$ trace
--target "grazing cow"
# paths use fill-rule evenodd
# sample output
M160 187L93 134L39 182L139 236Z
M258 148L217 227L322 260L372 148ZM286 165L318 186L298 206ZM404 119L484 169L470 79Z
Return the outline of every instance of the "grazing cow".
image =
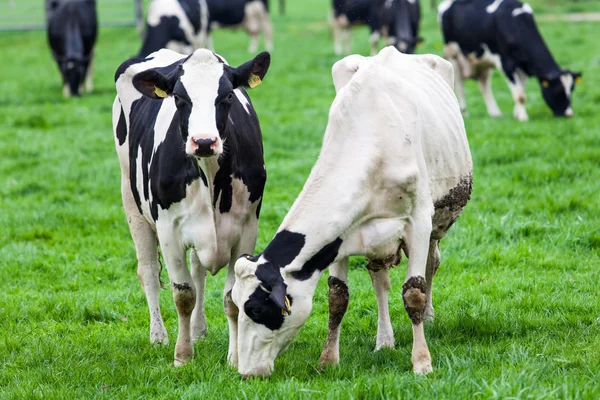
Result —
M138 57L145 57L149 54L161 49L166 48L185 54L189 54L195 49L206 47L207 43L209 26L209 10L205 0L154 0L149 4L146 26L146 32Z
M522 122L528 120L525 104L526 99L525 90L527 78L531 76L537 78L541 86L543 98L555 116L573 116L571 105L571 96L576 83L582 74L561 69L555 61L536 26L532 9L528 4L513 0L492 0L462 1L446 0L438 6L438 16L445 42L444 57L453 64L455 72L455 86L461 109L466 113L466 102L464 92L464 79L472 78L478 80L489 115L493 117L502 115L493 95L491 87L491 76L492 68L502 69L509 85L514 102L513 116Z
M321 359L323 364L336 364L339 359L339 329L348 301L347 273L348 256L362 254L368 256L371 278L376 289L380 315L377 348L393 346L393 334L387 311L389 280L387 268L399 262L401 248L408 257L408 272L402 291L405 308L412 322L414 339L412 354L413 368L416 373L426 373L433 369L422 324L428 314L432 318L432 279L440 261L438 243L458 217L471 195L472 163L463 121L452 87L453 72L450 63L434 55L405 55L388 46L375 57L349 56L336 63L332 69L337 95L332 105L320 155L302 191L263 253L257 256L243 256L235 264L235 282L232 292L233 300L240 310L238 322L238 370L241 374L267 376L272 372L275 358L292 340L309 315L317 282L329 265L330 308L329 333Z
M393 45L403 52L408 53L414 53L416 46L421 40L418 36L420 17L420 6L418 0L333 0L333 20L334 50L336 55L341 55L344 51L347 55L351 51L350 47L351 43L350 30L351 26L365 24L369 26L371 33L370 39L371 49L371 54L376 54L378 50L378 44L382 34L385 39L387 45Z
M210 12L211 29L222 27L235 29L241 27L247 31L250 36L250 42L248 51L252 53L258 50L259 33L263 32L266 51L273 51L273 41L272 36L273 32L270 20L269 9L267 0L207 0L208 5ZM209 36L209 48L213 48L212 40Z
M121 65L115 75L117 94L113 107L113 124L116 146L121 168L121 188L124 207L137 254L139 278L147 299L150 312L150 340L154 343L166 343L168 339L160 312L158 299L160 267L158 249L160 245L172 285L179 323L178 337L175 349L175 366L182 365L191 360L193 353L192 341L204 335L206 328L204 309L204 290L207 270L213 275L229 263L225 292L229 293L234 280L233 263L241 254L253 251L257 235L258 219L266 177L260 128L257 116L243 88L260 84L270 65L270 54L262 53L237 68L230 67L221 57L206 49L199 49L187 57L164 48L145 59L131 59ZM228 295L223 298L230 333L229 360L234 364L237 360L237 309ZM190 248L191 275L186 264L186 252Z
M63 82L63 93L64 97L79 96L82 92L85 84L85 91L90 93L93 89L92 72L92 65L93 51L97 36L97 20L95 0L46 0L47 37L53 56L57 63L60 70Z
M233 27L243 26L251 36L249 52L255 52L258 47L258 34L262 31L265 36L265 46L269 51L273 49L272 40L272 29L266 0L153 0L149 7L147 20L146 35L138 57L145 57L149 54L162 48L168 48L186 55L196 49L206 47L214 51L212 39L210 35L211 29L218 26Z

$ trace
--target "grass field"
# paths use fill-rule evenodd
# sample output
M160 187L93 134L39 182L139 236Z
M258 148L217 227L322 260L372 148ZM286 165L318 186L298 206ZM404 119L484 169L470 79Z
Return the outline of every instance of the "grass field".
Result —
M296 340L276 362L274 375L268 380L243 380L226 364L227 328L221 302L224 272L207 280L208 337L195 345L196 358L184 368L171 367L177 317L169 289L161 292L161 306L171 341L168 346L153 346L148 342L149 323L146 302L136 276L135 253L121 204L118 165L111 132L111 107L114 96L113 73L122 60L137 53L140 42L134 28L113 28L100 31L95 68L95 94L78 99L63 100L58 74L42 32L4 33L0 36L2 58L0 88L0 399L117 398L333 398L533 398L596 399L600 397L600 253L600 116L597 109L600 102L600 23L543 22L538 25L560 65L583 73L583 84L574 92L575 119L555 119L544 104L536 81L530 81L527 90L530 121L522 124L510 118L512 106L509 90L497 72L494 81L498 102L506 117L489 119L474 81L466 85L471 117L465 120L474 161L474 193L460 220L442 242L442 263L434 285L435 323L426 327L435 372L423 377L412 375L410 357L412 338L410 322L403 308L400 288L404 279L404 264L392 271L391 313L396 335L396 349L373 353L377 323L375 298L362 258L353 259L350 279L351 301L341 334L341 365L318 372L318 359L327 331L327 286L321 279L312 315ZM269 175L261 219L257 252L265 247L301 188L317 156L334 92L329 70L336 60L325 20L328 8L326 0L288 1L288 15L273 15L277 38L271 68L263 84L250 93L262 125ZM248 60L246 36L240 32L218 32L214 40L219 52L235 65ZM424 6L422 52L441 53L442 42L433 14ZM366 29L358 29L353 36L354 52L368 53ZM533 4L542 12L552 12L539 1Z

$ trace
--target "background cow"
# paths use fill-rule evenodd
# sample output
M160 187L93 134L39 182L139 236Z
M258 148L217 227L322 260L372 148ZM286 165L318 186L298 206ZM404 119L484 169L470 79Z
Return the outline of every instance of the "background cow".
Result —
M205 334L204 291L207 270L213 275L241 254L253 251L257 235L258 219L266 177L260 128L256 114L243 88L258 86L266 74L270 63L269 53L262 53L237 68L229 67L221 57L205 49L198 49L188 57L166 49L152 54L149 59L131 59L121 65L115 75L117 94L113 107L113 124L116 146L121 168L121 185L123 202L138 259L138 275L150 308L150 341L156 343L166 343L168 339L160 312L158 299L160 267L157 246L160 245L172 285L179 322L178 337L175 349L175 366L185 364L193 355L192 341ZM237 309L227 295L223 300L230 331L229 361L237 362ZM229 293L234 279L232 262L229 267L224 293ZM186 263L186 250L190 249L191 276Z
M219 26L232 28L243 27L250 35L249 52L255 52L258 48L258 35L263 31L265 39L265 46L267 50L273 50L272 33L272 28L266 0L153 0L149 6L147 19L146 34L138 57L143 57L162 48L168 48L186 55L196 49L206 47L214 51L213 41L210 35L211 30Z
M403 52L408 53L414 53L417 43L421 40L418 36L420 17L420 6L418 0L333 0L333 19L331 23L333 28L335 54L339 55L343 53L349 54L351 50L351 39L350 32L351 26L365 24L369 26L371 33L370 38L371 54L377 54L379 41L383 35L387 45L393 45Z
M85 92L93 91L92 68L93 51L97 36L97 20L95 0L46 0L47 37L52 53L61 73L63 84L63 93L64 97L78 96L82 93L85 80Z
M513 0L486 0L466 2L447 0L438 5L438 16L445 42L444 55L454 65L456 82L455 86L461 109L466 112L466 102L464 92L464 79L470 78L477 79L490 117L500 116L501 112L494 98L491 87L491 68L503 69L515 103L513 116L522 122L528 120L525 104L526 99L525 88L528 76L533 76L537 78L541 86L543 98L555 116L573 116L571 105L571 95L581 74L561 69L554 59L539 32L535 23L532 9L528 4Z
M463 121L452 87L453 74L450 63L434 55L405 55L388 46L375 57L349 56L334 65L333 76L337 94L331 108L320 155L303 189L280 226L276 235L260 255L240 257L235 266L236 278L232 293L233 300L240 309L238 342L239 358L238 371L244 375L270 375L275 357L289 344L306 320L312 308L312 298L320 276L330 264L330 331L322 357L322 363L336 364L339 358L338 347L340 323L346 310L348 294L347 284L348 256L362 253L368 257L371 273L384 323L379 324L377 347L393 346L393 334L387 313L387 295L389 288L387 268L399 262L401 248L408 257L408 272L402 291L405 308L413 324L413 368L416 373L427 373L433 368L422 325L426 315L433 315L431 296L433 276L439 265L439 242L459 216L471 195L472 163Z

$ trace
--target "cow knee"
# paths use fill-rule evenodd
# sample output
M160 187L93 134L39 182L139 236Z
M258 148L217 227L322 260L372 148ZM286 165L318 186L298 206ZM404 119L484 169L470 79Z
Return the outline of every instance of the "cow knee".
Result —
M329 329L332 330L337 328L340 324L347 310L349 301L349 290L347 284L343 281L336 277L330 276L328 279L329 292L328 296L329 310Z
M414 325L421 323L424 319L424 315L427 302L426 299L426 282L423 276L412 276L404 283L402 292L405 310L407 311L409 317Z
M173 282L173 292L174 300L178 313L181 315L190 316L195 306L196 298L195 288L187 282L180 284Z
M232 292L230 289L225 295L223 299L223 304L225 313L227 317L236 321L238 317L239 311L238 307L235 304L232 299Z

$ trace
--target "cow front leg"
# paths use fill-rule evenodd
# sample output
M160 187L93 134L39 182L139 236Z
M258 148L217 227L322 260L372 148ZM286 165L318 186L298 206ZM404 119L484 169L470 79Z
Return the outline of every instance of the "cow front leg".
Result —
M93 90L93 61L90 61L87 68L85 80L85 92L90 94ZM90 54L90 59L93 60L93 53Z
M347 283L348 267L348 257L329 266L329 275L328 282L329 290L328 295L329 311L328 334L320 358L320 367L327 365L337 365L339 362L339 340L342 320L347 310L349 301L349 291Z
M193 312L191 318L191 337L194 342L206 336L207 327L205 313L205 288L207 272L206 268L201 264L196 252L193 248L190 252L190 257L191 273L194 284L196 288L196 300Z
M232 367L237 367L238 363L238 351L237 347L238 331L238 322L239 310L232 299L232 289L235 282L235 275L234 268L237 257L236 258L232 258L228 267L226 282L223 293L223 304L225 313L228 321L229 337L229 341L227 361Z
M186 263L186 250L176 232L170 231L163 231L161 235L161 226L157 226L159 234L159 238L173 290L173 297L177 311L178 317L178 336L175 348L174 357L174 366L181 366L186 364L193 358L193 349L191 333L191 317L196 301L196 289L189 270Z
M341 56L343 52L342 41L342 28L339 23L337 18L333 22L333 28L334 50L334 54L338 56Z
M498 106L493 94L491 84L491 80L492 68L482 71L478 78L479 87L485 102L487 110L489 116L494 117L498 117L503 116Z
M509 86L515 105L513 111L513 117L523 122L528 120L528 115L525 107L526 97L525 90L526 76L524 77L524 74L519 74L516 70L506 74L507 78L507 82ZM523 76L525 79L522 80Z
M429 245L429 240L432 228L432 213L425 209L415 211L411 224L407 228L405 241L408 257L408 273L402 289L404 306L412 323L413 335L412 362L414 373L425 374L432 371L432 363L424 332L424 319L427 302L427 292L425 279Z
M438 269L440 264L439 240L431 240L430 242L427 262L426 273L426 287L427 301L424 318L424 322L433 322L435 314L434 309L432 303L432 288L433 278Z
M150 319L150 342L158 344L168 344L168 335L162 318L159 304L160 278L161 267L159 262L158 249L158 245L155 232L151 226L139 212L131 191L128 178L122 179L122 195L123 203L131 235L135 246L137 259L138 263L137 272L141 287L144 292L148 304Z
M375 351L385 348L394 348L395 342L394 335L389 313L389 306L388 297L391 286L389 275L389 270L387 266L382 266L377 263L369 262L367 268L372 281L372 284L376 294L378 309L378 325Z

